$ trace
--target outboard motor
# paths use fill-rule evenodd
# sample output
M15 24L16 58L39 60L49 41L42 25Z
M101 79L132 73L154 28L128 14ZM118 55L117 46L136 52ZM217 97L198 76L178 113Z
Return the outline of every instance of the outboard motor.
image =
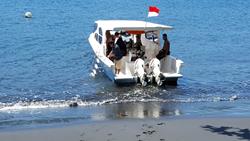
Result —
M159 87L160 86L162 85L161 75L160 66L160 61L156 58L154 58L150 61L149 66L149 74L155 78L155 81Z
M134 69L135 75L139 78L140 82L142 85L142 86L146 86L147 85L146 78L146 74L144 70L144 61L142 59L138 58L135 62L134 65Z

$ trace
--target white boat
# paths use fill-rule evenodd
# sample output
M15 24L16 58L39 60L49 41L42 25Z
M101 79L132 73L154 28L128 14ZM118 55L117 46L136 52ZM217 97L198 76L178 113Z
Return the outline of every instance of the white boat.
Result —
M153 83L157 83L158 85L167 84L177 85L177 80L182 77L181 71L182 61L170 55L167 56L160 60L156 59L156 56L162 47L163 41L161 38L161 34L167 32L173 28L170 26L148 22L143 21L129 20L99 20L95 22L95 27L94 32L90 34L89 38L89 42L96 56L98 64L103 70L110 80L117 84L123 84L140 83L144 86ZM107 42L106 32L113 34L117 32L121 33L121 36L126 45L127 50L127 54L121 59L122 63L121 70L119 74L115 74L115 63L108 58L106 53L107 49L106 40ZM142 45L141 49L144 54L142 57L136 57L136 52L132 44L135 43L136 37L139 33Z

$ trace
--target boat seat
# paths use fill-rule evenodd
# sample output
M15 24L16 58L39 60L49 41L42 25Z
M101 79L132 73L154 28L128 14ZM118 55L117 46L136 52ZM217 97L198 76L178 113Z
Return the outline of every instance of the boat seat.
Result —
M161 64L165 64L166 65L161 65L161 71L164 73L176 73L176 59L170 56L167 56L160 60L161 62Z

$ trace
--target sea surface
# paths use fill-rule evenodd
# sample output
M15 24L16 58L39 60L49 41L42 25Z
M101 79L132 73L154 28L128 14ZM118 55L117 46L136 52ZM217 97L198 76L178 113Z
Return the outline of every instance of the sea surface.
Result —
M1 0L0 5L0 108L0 129L34 128L46 126L72 124L78 122L89 121L93 122L107 120L140 119L146 118L213 117L223 116L250 117L250 7L250 1L246 0L175 0L147 1L139 0L135 1L127 0L120 1L112 0ZM168 31L168 36L171 43L171 54L184 61L183 73L184 77L178 81L178 86L168 86L158 87L154 85L149 85L145 87L138 85L127 87L119 87L115 85L99 70L94 78L89 75L95 67L95 58L88 41L88 36L93 30L94 21L102 19L144 20L173 26L174 30ZM161 14L157 17L147 18L147 12L150 5L158 6ZM30 19L24 18L24 12L31 11L34 16ZM78 107L73 108L68 106L74 102L78 103Z

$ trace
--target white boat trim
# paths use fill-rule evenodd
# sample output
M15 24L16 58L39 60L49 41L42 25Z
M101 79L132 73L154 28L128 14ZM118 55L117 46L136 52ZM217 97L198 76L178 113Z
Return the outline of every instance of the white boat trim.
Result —
M116 31L127 30L160 30L169 30L174 28L172 26L168 26L160 24L157 24L149 22L132 20L99 20L94 23L97 23L101 28L102 26L103 30L112 30Z
M183 75L176 73L163 73L161 74L165 77L163 78L179 78L183 77Z

